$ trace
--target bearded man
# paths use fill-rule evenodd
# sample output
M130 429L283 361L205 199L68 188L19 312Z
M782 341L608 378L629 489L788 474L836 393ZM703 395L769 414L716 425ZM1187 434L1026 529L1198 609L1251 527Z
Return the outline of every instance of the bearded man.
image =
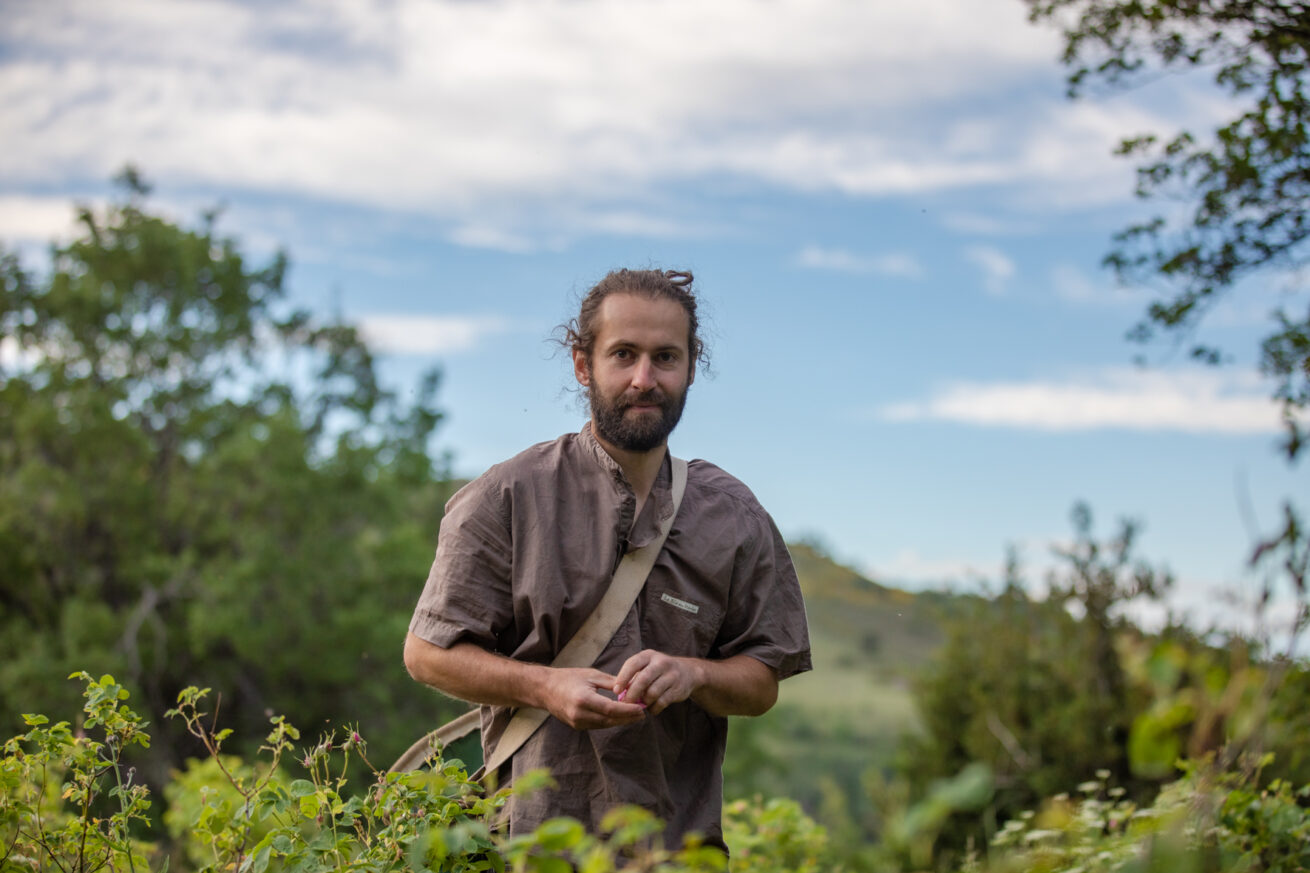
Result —
M412 677L455 697L481 704L483 752L490 761L516 709L530 706L550 714L500 769L502 783L534 768L548 767L559 787L512 799L508 819L510 835L528 833L549 817L570 815L597 831L605 814L620 803L644 806L665 822L665 844L677 847L689 833L721 848L722 767L729 715L761 715L775 703L779 680L811 668L807 625L795 570L775 524L745 485L710 462L687 464L685 492L676 507L667 438L679 420L698 365L706 360L690 273L619 269L609 274L584 297L578 317L562 328L577 380L587 395L592 417L580 432L541 443L492 468L457 493L447 505L434 562L410 624L404 660ZM672 526L636 599L591 667L557 667L550 663L592 614L627 553L657 542L672 515Z

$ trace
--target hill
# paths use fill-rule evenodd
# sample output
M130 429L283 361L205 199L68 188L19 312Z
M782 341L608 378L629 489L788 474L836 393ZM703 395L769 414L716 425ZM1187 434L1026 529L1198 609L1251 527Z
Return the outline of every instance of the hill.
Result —
M839 563L811 543L788 544L799 576L809 621L814 670L781 683L778 705L760 719L733 719L725 769L725 793L730 797L784 795L797 799L813 812L836 787L853 803L863 794L860 778L870 768L887 770L902 736L917 729L911 688L915 677L944 641L943 619L960 611L972 597L939 592L913 593L876 582Z
M913 593L880 584L837 562L810 543L789 544L801 584L809 620L815 671L785 682L780 690L780 703L839 718L854 716L867 728L879 728L878 733L895 733L914 727L909 687L917 672L943 642L942 617L959 604L960 596L937 592Z

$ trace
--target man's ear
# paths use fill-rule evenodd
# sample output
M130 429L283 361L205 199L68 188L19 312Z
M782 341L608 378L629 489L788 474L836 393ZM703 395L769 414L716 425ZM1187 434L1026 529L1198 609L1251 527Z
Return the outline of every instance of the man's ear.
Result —
M572 355L576 380L584 387L590 387L590 376L587 355L582 349L574 348L571 353Z

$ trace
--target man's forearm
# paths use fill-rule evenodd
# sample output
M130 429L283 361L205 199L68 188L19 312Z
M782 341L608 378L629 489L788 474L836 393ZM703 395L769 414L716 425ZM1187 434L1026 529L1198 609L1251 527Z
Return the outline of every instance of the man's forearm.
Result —
M474 703L516 707L527 706L546 708L540 693L544 685L544 671L550 669L541 665L517 661L498 655L471 643L458 643L448 648L439 647L411 633L406 638L404 657L406 667L412 677L451 696Z
M488 651L474 644L464 643L442 648L411 634L407 637L404 656L406 667L414 678L449 695L480 704L516 707L528 706L546 710L562 722L578 730L612 727L641 721L645 713L636 702L623 703L606 696L616 677L591 668L560 668L516 661Z
M702 676L690 699L711 714L721 716L735 715L756 716L768 711L777 702L778 682L773 669L748 655L739 655L725 660L697 660L697 667Z

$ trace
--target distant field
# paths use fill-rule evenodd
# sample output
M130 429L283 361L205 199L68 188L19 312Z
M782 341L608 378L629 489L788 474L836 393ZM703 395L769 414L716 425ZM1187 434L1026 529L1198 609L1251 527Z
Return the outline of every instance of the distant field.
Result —
M907 685L899 680L882 680L866 671L848 668L826 668L821 661L816 661L816 672L790 679L780 688L779 705L790 706L826 719L842 719L861 727L863 732L882 734L913 730L915 722L913 703Z
M881 585L839 564L804 543L789 546L802 584L810 626L815 671L787 680L780 689L780 703L830 718L853 718L862 733L884 735L912 730L916 722L910 692L912 681L942 642L941 617L944 594L917 595Z
M778 706L760 719L734 719L725 770L725 792L729 797L779 793L798 799L813 812L835 785L857 806L861 804L861 778L868 770L888 768L901 737L917 729L912 693L913 679L943 642L942 616L959 607L958 598L938 593L914 594L883 586L835 562L807 544L790 545L804 594L811 635L814 671L788 679L781 685Z

